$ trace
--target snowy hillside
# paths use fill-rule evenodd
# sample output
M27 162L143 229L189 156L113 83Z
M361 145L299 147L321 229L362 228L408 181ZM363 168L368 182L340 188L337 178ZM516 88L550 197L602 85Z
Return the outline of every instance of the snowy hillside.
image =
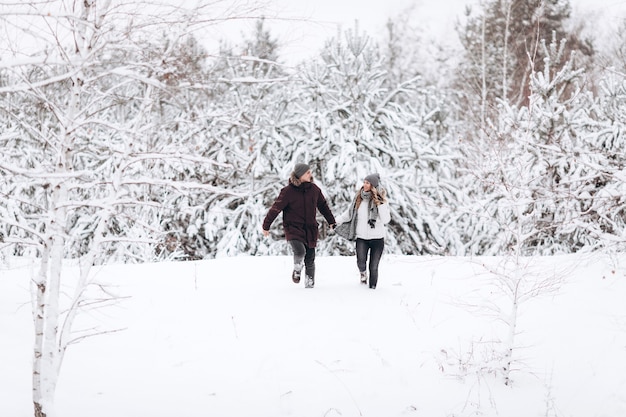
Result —
M626 416L626 280L623 267L626 258L564 256L517 261L513 267L506 258L407 257L387 255L383 259L378 289L372 290L358 284L353 257L319 257L316 288L311 290L290 282L290 257L237 257L198 262L108 266L96 272L95 280L121 299L117 303L81 316L76 328L113 332L85 339L71 346L62 368L55 407L58 417L300 416L489 416L528 417L532 416L611 417ZM13 259L0 272L0 416L32 417L31 370L33 331L28 285L33 271L23 259ZM516 277L519 305L513 349L510 386L504 386L502 365L510 328L502 319L510 319L514 297L509 295L510 274Z

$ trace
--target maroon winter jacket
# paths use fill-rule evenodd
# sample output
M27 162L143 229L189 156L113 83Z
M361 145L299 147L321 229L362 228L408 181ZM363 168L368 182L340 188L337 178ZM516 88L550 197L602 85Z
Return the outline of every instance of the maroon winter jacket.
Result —
M298 240L304 243L310 248L314 248L317 242L319 233L316 218L316 210L319 210L329 224L335 224L335 219L320 188L316 185L310 182L301 182L294 178L290 178L289 185L282 188L278 196L272 206L269 210L263 222L263 230L269 230L272 223L281 211L283 212L283 224L286 240Z

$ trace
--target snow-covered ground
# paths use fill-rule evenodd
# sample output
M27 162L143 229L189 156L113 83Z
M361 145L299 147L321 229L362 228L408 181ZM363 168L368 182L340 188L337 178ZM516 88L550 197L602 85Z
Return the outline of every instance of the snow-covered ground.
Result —
M545 257L517 262L522 287L534 295L522 300L516 331L512 386L504 386L500 369L507 327L503 320L514 305L506 290L505 258L412 257L384 255L378 289L372 290L358 283L354 257L317 257L317 286L310 290L290 282L290 257L237 257L198 262L108 266L98 270L95 279L121 298L117 304L82 315L78 327L113 331L72 345L63 365L56 398L57 417L155 417L240 416L268 417L291 416L392 416L617 417L626 416L626 257L582 256ZM33 329L28 286L34 268L24 259L7 260L0 270L0 417L32 417L31 372Z

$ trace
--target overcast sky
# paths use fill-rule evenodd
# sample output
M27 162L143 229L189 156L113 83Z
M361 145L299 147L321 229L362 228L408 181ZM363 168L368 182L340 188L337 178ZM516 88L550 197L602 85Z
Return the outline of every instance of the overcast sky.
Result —
M426 37L445 42L455 42L454 22L462 15L467 4L478 4L480 0L299 0L267 0L272 3L275 14L287 21L272 21L269 25L272 35L279 39L282 47L281 58L292 63L311 55L323 46L324 41L337 34L338 28L342 30L354 28L354 22L358 20L360 28L373 36L379 36L384 30L384 26L389 17L394 17L407 10L411 5L415 5L415 18ZM570 0L575 13L586 16L590 22L597 15L602 22L616 22L618 18L626 16L626 0ZM242 25L237 31L251 33L253 21ZM603 23L594 27L606 27Z

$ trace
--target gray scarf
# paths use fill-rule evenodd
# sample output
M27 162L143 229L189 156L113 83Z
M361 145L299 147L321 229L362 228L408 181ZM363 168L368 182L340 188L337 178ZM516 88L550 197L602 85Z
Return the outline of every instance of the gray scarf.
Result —
M357 240L356 239L357 209L356 208L356 196L350 207L349 213L350 219L348 222L338 225L335 230L337 234L351 241ZM372 228L375 227L375 223L378 216L378 207L374 203L372 197L372 193L361 190L361 197L362 199L361 204L366 203L368 204L368 223Z
M372 196L372 191L365 192L364 190L361 190L362 203L367 201L368 207L368 224L373 228L376 220L378 216L378 206L374 202Z

